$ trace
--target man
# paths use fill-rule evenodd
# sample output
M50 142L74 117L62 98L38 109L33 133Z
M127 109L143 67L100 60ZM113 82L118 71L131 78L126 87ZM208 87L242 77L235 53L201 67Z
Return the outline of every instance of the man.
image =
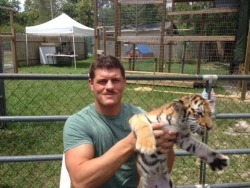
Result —
M87 188L100 187L110 188L131 187L136 187L136 170L134 157L135 143L135 136L131 131L128 121L130 117L137 113L144 111L138 107L121 102L126 82L124 69L119 60L112 56L105 56L92 63L89 73L89 85L94 94L94 102L77 113L73 115L66 121L64 129L64 146L66 166L69 173L73 187ZM154 134L157 139L157 149L163 153L168 153L169 161L169 168L171 169L173 163L174 157L172 146L176 135L170 132L164 132L162 124L158 123L153 125Z

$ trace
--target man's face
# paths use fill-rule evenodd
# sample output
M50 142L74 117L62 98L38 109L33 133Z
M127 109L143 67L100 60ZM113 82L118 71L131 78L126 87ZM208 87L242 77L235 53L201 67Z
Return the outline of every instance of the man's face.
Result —
M120 69L114 68L112 69L97 69L95 72L95 78L92 80L89 79L89 85L95 96L95 103L98 110L102 109L102 107L108 107L115 108L119 108L124 89L126 84L126 80L122 77Z

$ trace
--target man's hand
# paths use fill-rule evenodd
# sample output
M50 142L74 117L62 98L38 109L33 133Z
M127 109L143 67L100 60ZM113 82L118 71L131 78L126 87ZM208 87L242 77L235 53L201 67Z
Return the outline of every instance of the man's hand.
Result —
M172 150L174 143L174 142L176 138L176 133L170 130L168 130L164 129L164 124L162 123L153 123L152 126L155 138L156 138L156 144L157 150L164 154L167 154L170 148Z

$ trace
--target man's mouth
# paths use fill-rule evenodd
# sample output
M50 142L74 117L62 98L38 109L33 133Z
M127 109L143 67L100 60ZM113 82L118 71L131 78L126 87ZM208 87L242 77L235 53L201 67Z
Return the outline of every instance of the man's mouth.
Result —
M116 93L114 92L110 92L108 93L103 94L105 95L114 95Z

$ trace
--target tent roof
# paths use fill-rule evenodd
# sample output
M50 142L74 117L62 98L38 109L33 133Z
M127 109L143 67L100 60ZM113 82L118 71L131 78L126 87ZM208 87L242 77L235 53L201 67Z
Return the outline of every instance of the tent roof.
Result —
M39 25L34 26L26 27L26 33L29 34L41 35L48 36L69 35L73 35L88 36L93 36L94 34L94 29L81 24L70 17L64 13L61 14L61 15L49 21Z

